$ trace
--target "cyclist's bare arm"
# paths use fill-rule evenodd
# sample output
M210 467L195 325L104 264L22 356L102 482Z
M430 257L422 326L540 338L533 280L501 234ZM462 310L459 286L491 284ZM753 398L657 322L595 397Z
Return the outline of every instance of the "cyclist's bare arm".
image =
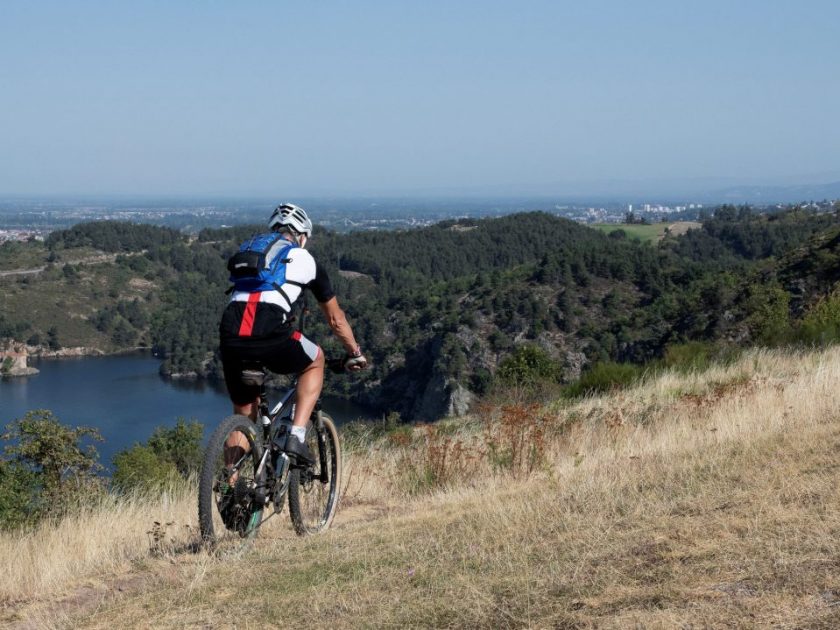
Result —
M335 296L329 300L319 305L332 331L344 346L349 355L355 352L359 347L343 311L340 307Z

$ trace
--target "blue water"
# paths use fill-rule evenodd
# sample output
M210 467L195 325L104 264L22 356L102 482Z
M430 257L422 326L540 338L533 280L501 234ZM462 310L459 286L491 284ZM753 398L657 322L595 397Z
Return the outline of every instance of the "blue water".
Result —
M22 417L29 409L50 409L63 424L94 426L101 432L105 442L95 444L102 464L109 466L116 453L138 442L145 442L157 426L173 427L179 418L198 421L205 425L205 439L219 421L232 411L224 386L192 381L169 381L158 376L159 360L146 354L110 357L89 357L53 360L31 361L30 365L40 370L36 376L0 379L0 425L4 426L14 419ZM323 403L338 423L369 417L367 411L344 400L326 397Z

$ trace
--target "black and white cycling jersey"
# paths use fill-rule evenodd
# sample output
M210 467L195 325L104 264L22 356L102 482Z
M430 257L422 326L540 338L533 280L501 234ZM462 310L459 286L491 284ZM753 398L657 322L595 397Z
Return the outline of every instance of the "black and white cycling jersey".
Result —
M315 260L309 252L301 248L294 248L289 251L285 275L286 281L276 290L270 290L254 292L234 291L222 317L220 328L220 335L222 339L234 337L259 339L269 337L288 336L292 331L290 314L304 289L309 289L319 303L327 302L335 295L327 273Z

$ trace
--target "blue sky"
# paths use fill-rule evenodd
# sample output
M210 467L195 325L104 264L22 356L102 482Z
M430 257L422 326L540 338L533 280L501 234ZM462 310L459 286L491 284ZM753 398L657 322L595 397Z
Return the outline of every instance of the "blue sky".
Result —
M840 82L837 77L840 66L840 3L752 1L454 2L423 1L287 2L158 1L62 2L0 0L0 194L227 194L232 195L571 194L646 183L710 182L808 183L840 179Z

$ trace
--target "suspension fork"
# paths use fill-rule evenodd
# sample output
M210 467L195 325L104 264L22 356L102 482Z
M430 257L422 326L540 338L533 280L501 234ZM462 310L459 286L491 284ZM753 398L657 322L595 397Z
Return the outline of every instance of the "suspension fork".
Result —
M320 398L316 404L314 414L313 423L316 434L319 453L320 470L317 477L321 483L327 483L329 480L329 472L327 458L328 454L326 444L325 431L322 419Z
M270 431L271 425L262 425L262 418L269 417L269 409L267 397L267 390L264 381L260 388L259 397L260 403L259 403L256 422L263 427L263 440L264 444L266 446L270 436Z

